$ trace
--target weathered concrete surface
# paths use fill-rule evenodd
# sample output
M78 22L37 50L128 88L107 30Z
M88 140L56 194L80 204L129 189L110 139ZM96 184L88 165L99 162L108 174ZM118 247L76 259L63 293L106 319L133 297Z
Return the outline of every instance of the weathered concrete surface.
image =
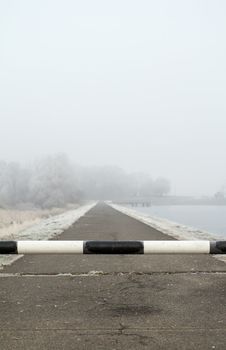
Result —
M226 335L226 264L217 260L210 256L107 256L57 256L26 256L3 270L0 275L0 349L100 349L225 349ZM104 205L98 205L63 234L59 239L142 239L169 239L171 238Z

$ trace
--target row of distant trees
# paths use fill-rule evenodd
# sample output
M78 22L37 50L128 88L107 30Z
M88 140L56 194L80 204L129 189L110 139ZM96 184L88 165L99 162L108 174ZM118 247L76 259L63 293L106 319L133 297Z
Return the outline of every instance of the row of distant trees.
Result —
M18 163L8 163L4 161L0 161L0 207L14 207L23 206L47 208L56 207L62 207L69 203L74 203L84 199L105 199L113 200L137 196L162 196L166 194L170 191L170 185L168 180L163 178L159 178L155 180L151 179L149 175L138 173L134 173L128 174L120 168L112 166L98 167L82 167L71 163L66 155L61 155L50 156L37 160L31 165L27 166L23 166Z

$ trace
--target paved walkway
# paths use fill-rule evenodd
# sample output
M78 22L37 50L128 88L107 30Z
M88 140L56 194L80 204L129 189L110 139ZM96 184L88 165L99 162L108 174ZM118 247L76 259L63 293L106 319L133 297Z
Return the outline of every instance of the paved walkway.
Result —
M181 349L226 349L226 264L217 260L211 256L165 256L149 256L145 255L125 256L95 256L89 255L63 256L26 256L0 272L0 350L61 349ZM90 240L95 239L124 240L173 239L105 205L99 204L60 236L59 239L70 240Z

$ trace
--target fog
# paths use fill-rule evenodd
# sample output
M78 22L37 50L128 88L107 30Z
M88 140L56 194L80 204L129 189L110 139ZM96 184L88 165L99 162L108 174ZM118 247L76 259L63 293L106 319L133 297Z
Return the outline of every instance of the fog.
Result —
M152 182L159 178L169 179L172 195L212 195L226 184L226 163L225 159L226 141L226 69L226 26L225 15L226 5L224 1L175 0L149 1L90 1L22 0L18 1L2 0L0 4L0 160L7 162L20 162L23 169L32 169L34 160L63 153L69 156L68 164L75 164L80 170L74 175L84 180L89 172L82 175L82 169L98 167L99 179L104 170L119 167L125 176L143 172ZM80 182L74 193L75 198L81 189Z

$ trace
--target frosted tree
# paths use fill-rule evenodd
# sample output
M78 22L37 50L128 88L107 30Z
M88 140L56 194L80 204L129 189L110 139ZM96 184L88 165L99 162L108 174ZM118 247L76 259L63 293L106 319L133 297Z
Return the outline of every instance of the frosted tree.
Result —
M26 202L28 194L28 183L29 175L28 170L24 169L17 163L12 163L0 162L0 203L3 205L15 206L19 203Z
M30 200L35 203L35 204L45 208L50 207L63 207L66 203L75 202L78 198L78 191L76 178L74 169L65 155L60 154L55 156L50 156L35 162L32 173L29 186L30 194Z

